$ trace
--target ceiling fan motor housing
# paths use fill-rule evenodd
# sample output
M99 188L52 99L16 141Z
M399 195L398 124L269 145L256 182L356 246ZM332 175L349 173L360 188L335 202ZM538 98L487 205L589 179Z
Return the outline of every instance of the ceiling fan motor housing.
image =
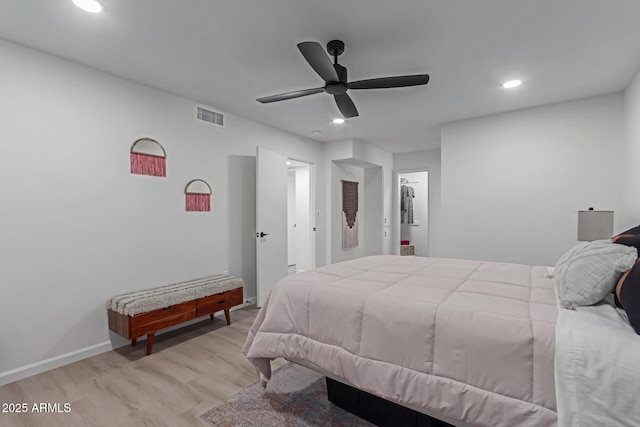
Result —
M346 93L348 88L347 83L347 68L337 64L333 64L334 68L338 75L339 81L336 82L332 81L326 83L325 88L326 92L332 95L337 95Z
M342 82L328 82L325 86L325 91L328 93L332 95L338 95L346 93L348 88L347 84Z

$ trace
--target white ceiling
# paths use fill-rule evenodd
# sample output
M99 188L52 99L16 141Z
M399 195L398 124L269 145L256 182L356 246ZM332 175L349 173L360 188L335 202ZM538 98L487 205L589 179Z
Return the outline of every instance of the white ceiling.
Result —
M79 10L70 0L1 0L0 5L0 37L38 49L235 114L240 115L320 142L354 137L395 153L422 150L439 146L441 124L450 121L623 90L640 68L640 0L173 0L100 0L105 10L96 16ZM361 115L340 126L330 123L339 113L332 98L324 93L262 106L255 98L289 91L322 86L322 81L305 61L295 45L302 41L316 41L324 45L332 39L343 39L347 48L338 61L349 69L349 80L429 72L431 79L428 86L349 92ZM515 77L524 81L521 87L507 91L500 84Z

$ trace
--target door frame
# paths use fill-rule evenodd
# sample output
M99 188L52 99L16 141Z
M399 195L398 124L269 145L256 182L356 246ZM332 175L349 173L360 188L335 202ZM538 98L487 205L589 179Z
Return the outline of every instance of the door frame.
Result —
M432 181L430 168L416 168L412 169L393 170L393 190L392 194L393 200L392 207L393 211L392 220L393 222L392 237L394 241L392 245L392 250L394 255L400 255L401 226L400 223L400 176L407 173L426 172L428 181L427 184L427 200L428 204L427 209L427 255L431 257L430 249L432 232L431 234L432 211Z
M299 158L287 156L288 160L304 163L308 165L309 171L309 224L311 228L309 242L310 248L310 269L316 269L316 236L318 224L317 223L316 206L316 167L315 163Z
M298 238L297 233L297 225L295 222L292 228L292 222L297 215L296 181L297 174L296 169L288 169L288 187L287 210L287 223L288 231L287 254L288 252L287 263L289 268L293 265L297 265L298 257L298 253L297 242Z

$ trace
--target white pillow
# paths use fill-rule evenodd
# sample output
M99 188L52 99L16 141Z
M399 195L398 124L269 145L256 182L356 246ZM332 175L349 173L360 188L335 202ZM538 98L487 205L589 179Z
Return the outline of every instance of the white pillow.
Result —
M556 293L560 303L563 307L573 309L577 306L592 305L600 301L612 292L621 274L632 267L638 258L638 253L636 248L614 243L609 240L599 240L597 241L579 243L566 252L556 263L553 275L556 283Z

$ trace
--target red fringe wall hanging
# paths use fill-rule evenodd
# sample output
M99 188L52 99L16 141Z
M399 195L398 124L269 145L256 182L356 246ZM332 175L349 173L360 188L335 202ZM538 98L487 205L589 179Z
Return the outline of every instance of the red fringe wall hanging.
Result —
M151 176L166 177L166 154L163 147L155 140L148 138L142 138L135 141L131 147L130 152L131 173Z
M350 249L358 246L358 224L357 220L358 204L358 182L342 180L342 200L343 222L342 245L342 249Z
M198 179L194 179L187 184L185 188L185 205L186 211L197 211L201 212L206 211L210 211L212 189L205 181Z

